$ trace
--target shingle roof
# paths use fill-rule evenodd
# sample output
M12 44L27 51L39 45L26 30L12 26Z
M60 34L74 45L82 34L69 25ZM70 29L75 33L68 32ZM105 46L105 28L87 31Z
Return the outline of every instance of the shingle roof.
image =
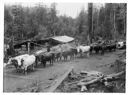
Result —
M51 38L60 42L65 43L73 41L75 39L73 37L65 36L55 36L57 37L53 37Z

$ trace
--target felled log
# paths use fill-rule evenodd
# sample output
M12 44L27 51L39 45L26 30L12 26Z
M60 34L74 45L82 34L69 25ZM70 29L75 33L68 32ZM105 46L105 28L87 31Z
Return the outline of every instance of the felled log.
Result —
M107 81L113 81L121 77L118 77L126 73L124 72L126 71L121 71L121 72L115 74L111 74L104 77L104 80Z
M89 76L85 77L85 78L80 80L79 82L86 82L96 79L98 77L92 76Z
M72 66L70 69L69 67L69 69L63 76L56 80L55 79L55 84L48 89L47 92L54 92L58 86L62 83L65 78L72 72L73 68Z
M103 73L96 71L89 71L91 72L87 71L81 71L80 73L88 76L93 75L97 75L95 76L100 75Z
M100 81L100 82L113 81L119 78L119 76L123 75L124 73L125 75L125 71L123 71L115 74L111 74L106 76L94 77L95 78L91 80L91 78L90 81L86 81L89 80L89 77L88 79L86 78L81 80L76 84L79 86L83 86L84 84L84 86L92 84L97 82ZM101 81L101 80L102 80L103 81Z
M80 81L76 81L74 82L66 83L69 85L76 84Z
M101 78L103 78L103 76L99 77L98 77L90 81L86 82L81 82L81 81L78 83L76 84L79 86L84 86L82 85L86 86L97 82L100 81Z

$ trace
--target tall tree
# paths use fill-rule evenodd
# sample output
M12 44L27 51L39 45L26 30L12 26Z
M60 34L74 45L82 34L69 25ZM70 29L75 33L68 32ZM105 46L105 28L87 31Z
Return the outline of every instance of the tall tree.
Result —
M58 19L57 18L57 14L56 7L56 3L52 3L51 6L50 10L48 14L48 25L49 23L48 28L50 33L48 34L51 36L56 36L56 30L55 32L56 24Z
M88 33L88 37L89 43L92 43L93 33L93 4L92 3L88 3L88 26L89 28Z
M22 6L18 5L17 6L13 6L12 11L13 16L13 20L14 28L13 26L14 30L13 28L14 34L15 35L17 36L17 40L19 40L23 39L24 35L24 30L23 32L24 26L23 28L24 20L24 12Z

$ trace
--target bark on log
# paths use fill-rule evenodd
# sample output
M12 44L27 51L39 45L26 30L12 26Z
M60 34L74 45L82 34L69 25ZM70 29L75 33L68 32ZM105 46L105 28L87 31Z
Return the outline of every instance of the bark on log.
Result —
M104 79L103 76L98 77L94 77L95 79L85 82L82 81L87 80L86 78L81 80L76 84L79 86L83 86L84 84L84 86L92 84L101 80L103 77L104 82L105 81L111 80L112 81L116 80L119 76L125 74L125 71L123 71L115 74L111 74L104 77Z
M100 81L101 77L102 78L104 77L102 76L100 77L99 77L90 81L86 82L81 82L81 81L76 85L81 86L82 86L85 85L83 86L89 85L96 82Z
M67 83L67 85L77 84L79 81L74 81L76 82Z
M104 80L108 81L109 80L116 80L118 78L120 78L118 77L126 73L124 72L126 71L121 71L121 72L115 74L111 74L104 77Z
M56 80L55 79L55 84L48 89L47 92L54 92L56 89L63 81L71 72L73 69L73 67L69 68L69 69L63 76Z
M103 73L96 71L89 71L91 72L86 71L82 71L79 73L87 75L101 75Z
M80 80L79 82L87 82L95 79L99 77L93 76L88 76L85 78Z

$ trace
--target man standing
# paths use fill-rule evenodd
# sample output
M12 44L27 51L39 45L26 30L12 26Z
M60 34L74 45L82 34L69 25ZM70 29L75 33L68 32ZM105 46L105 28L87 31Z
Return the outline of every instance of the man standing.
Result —
M51 48L49 44L47 43L46 42L47 52L50 52L50 48Z

